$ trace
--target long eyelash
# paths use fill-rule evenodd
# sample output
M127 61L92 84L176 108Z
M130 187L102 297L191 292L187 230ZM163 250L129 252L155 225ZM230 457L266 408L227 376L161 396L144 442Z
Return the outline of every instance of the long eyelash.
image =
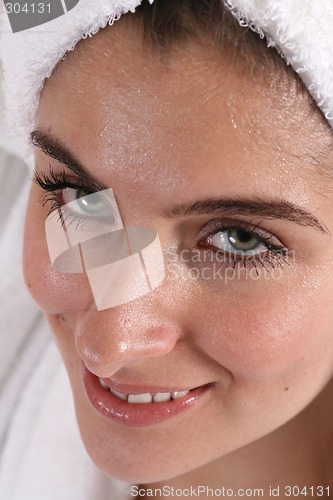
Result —
M288 253L283 254L278 251L270 249L264 256L251 256L250 258L238 259L231 255L223 262L224 270L229 269L236 273L236 267L239 266L243 269L246 276L248 270L254 269L257 276L259 276L259 268L265 269L269 273L278 267L281 268L285 265L290 265L290 263L287 259L287 255L289 254L289 250L287 251Z
M67 188L74 189L81 189L85 191L87 195L91 194L94 192L84 184L81 179L78 178L75 182L69 178L65 170L63 170L59 173L55 173L51 165L50 168L49 173L33 171L33 176L31 180L37 184L44 192L44 193L41 197L40 201L43 207L48 206L48 210L47 217L53 212L57 211L59 215L59 219L64 226L65 219L67 228L71 223L76 222L79 226L82 222L82 220L71 215L64 213L64 211L60 212L62 206L57 196L57 192Z
M67 188L71 188L75 189L84 188L80 179L79 179L74 183L68 176L65 170L63 170L59 173L55 174L51 165L50 168L49 173L41 172L34 171L32 181L37 183L44 191L51 192Z
M248 269L255 269L256 276L259 276L259 267L263 268L268 272L272 269L281 268L285 265L291 265L287 258L292 253L292 249L288 248L283 245L274 245L270 242L274 236L272 235L268 237L261 233L258 229L263 221L260 221L256 226L246 222L240 221L234 224L222 224L221 221L215 221L214 225L215 227L213 232L208 236L211 236L221 231L232 230L241 230L246 232L259 239L262 244L267 248L267 252L263 256L262 254L254 255L240 259L235 255L231 253L223 253L227 257L224 263L224 269L231 269L235 272L237 265L242 267L246 274L247 274ZM207 246L206 244L202 244L199 246Z
M208 236L212 236L217 233L228 230L233 231L241 230L248 233L257 238L261 241L261 242L267 249L279 254L287 255L290 250L283 245L274 245L270 242L274 236L272 235L268 236L264 235L260 230L259 232L260 224L264 221L260 221L258 224L254 225L250 223L241 221L233 224L235 225L225 223L225 225L219 221L215 221L215 227L213 232Z

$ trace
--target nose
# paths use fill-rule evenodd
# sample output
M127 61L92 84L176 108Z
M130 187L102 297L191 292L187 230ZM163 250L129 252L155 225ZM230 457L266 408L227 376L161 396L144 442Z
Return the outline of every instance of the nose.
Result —
M76 347L84 363L91 372L100 377L110 377L121 368L142 365L155 358L165 356L172 351L181 335L181 327L177 319L172 319L156 300L152 298L153 293L129 303L102 311L98 311L91 309L81 316L76 325L75 332Z

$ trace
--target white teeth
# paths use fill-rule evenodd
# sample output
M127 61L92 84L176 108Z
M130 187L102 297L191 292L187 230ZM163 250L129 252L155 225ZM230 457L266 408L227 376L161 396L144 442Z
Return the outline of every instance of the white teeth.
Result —
M110 388L110 392L119 398L125 401L127 401L128 396L124 394L118 392L111 389Z
M168 393L158 393L153 396L153 402L166 402L171 400L171 395L168 391Z
M104 389L109 390L110 390L107 384L100 378L99 379L100 384Z
M187 395L191 391L181 391L158 393L154 394L148 393L136 394L128 395L121 393L109 388L109 386L105 383L103 379L99 378L99 383L105 390L110 392L120 399L129 403L136 404L141 404L155 402L155 403L166 402L177 399L181 398Z
M172 398L173 400L184 397L186 395L190 392L188 391L177 391L172 393Z
M148 393L146 393L142 394L130 395L128 397L128 403L140 404L145 403L151 403L153 399L152 394Z

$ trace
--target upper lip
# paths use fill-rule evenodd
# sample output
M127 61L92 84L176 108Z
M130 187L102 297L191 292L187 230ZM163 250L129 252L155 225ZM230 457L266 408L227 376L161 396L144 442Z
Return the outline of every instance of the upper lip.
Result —
M101 378L109 387L111 389L117 392L127 395L132 395L149 393L153 394L160 393L167 393L189 391L209 384L205 383L196 385L188 386L173 385L172 387L168 386L153 385L135 384L127 384L115 381L109 378Z

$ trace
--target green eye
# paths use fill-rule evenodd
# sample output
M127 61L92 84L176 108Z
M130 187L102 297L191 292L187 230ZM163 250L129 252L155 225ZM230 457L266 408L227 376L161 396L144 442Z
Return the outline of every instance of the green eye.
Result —
M234 253L243 255L248 253L251 255L255 255L267 251L267 246L263 244L262 240L257 236L251 232L240 229L225 229L217 232L209 238L209 243L218 249L228 253Z
M261 244L261 240L257 237L246 231L239 229L233 229L228 231L228 239L230 243L236 251L240 251L244 252L251 251L255 250Z
M102 197L99 193L94 193L90 195L86 195L86 192L82 189L78 189L76 195L76 201L71 203L71 208L74 212L74 208L77 207L75 211L82 215L95 216L101 215L107 208L106 204Z
M84 217L102 217L110 215L110 208L100 192L93 193L88 195L84 189L80 188L76 189L68 188L63 191L62 197L63 199L63 208L66 210L70 210L70 212L77 216Z

